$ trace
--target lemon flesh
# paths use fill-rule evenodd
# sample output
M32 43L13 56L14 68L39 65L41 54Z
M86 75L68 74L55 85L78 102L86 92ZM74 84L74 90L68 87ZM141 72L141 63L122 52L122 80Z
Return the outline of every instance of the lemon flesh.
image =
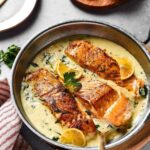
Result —
M134 72L134 66L131 60L127 58L123 57L122 58L120 57L121 58L116 58L117 63L118 62L120 69L121 80L125 80L132 76Z
M64 144L69 144L77 146L84 147L86 144L86 140L85 136L82 131L79 130L74 128L70 128L70 129L65 130L60 137L59 141Z
M75 72L75 79L79 79L82 75L82 73L77 70L70 68L66 65L60 61L58 61L57 64L56 69L57 73L61 79L64 79L64 74L67 72Z

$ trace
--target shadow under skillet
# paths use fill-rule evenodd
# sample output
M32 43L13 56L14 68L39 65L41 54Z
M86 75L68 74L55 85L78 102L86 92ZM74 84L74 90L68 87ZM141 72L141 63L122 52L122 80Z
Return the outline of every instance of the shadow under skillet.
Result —
M36 5L34 9L28 17L23 21L15 27L14 26L12 30L12 28L2 32L0 32L0 40L4 40L8 38L10 38L19 34L23 32L25 32L26 28L27 29L33 24L37 17L40 11L41 7L41 0L37 0L37 1Z
M125 14L129 15L133 12L134 13L137 11L139 11L139 9L142 9L142 5L143 5L145 0L127 0L127 1L122 3L122 4L115 6L111 8L97 9L83 8L85 7L80 6L73 1L75 0L71 0L73 4L74 4L80 9L87 12L88 13L95 14L99 15L97 14L110 15L116 13L127 13Z

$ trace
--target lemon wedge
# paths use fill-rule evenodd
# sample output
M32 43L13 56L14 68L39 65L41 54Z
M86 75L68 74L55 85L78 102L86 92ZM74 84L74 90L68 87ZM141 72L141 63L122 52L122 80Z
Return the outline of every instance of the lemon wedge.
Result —
M58 61L57 64L56 69L57 73L61 79L64 79L64 74L67 72L75 72L75 79L79 79L82 75L82 73L77 70L70 68L66 65L60 61Z
M59 141L64 144L69 144L78 146L83 147L86 145L86 140L85 136L82 131L78 130L80 129L73 128L69 128L71 129L66 129L62 134L60 137Z
M116 61L118 62L120 68L121 80L123 80L127 79L133 75L134 71L134 66L131 60L125 57L118 57L117 59L116 57Z

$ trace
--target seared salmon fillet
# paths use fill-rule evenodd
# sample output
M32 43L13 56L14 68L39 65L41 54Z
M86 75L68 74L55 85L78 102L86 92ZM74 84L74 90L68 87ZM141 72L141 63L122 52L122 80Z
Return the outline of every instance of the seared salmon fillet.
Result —
M118 92L113 89L109 86L100 82L100 81L84 78L80 80L81 85L82 83L82 88L77 92L75 94L80 100L80 101L82 104L86 109L91 111L91 115L94 117L101 119L103 118L108 120L107 121L111 124L118 127L121 126L125 125L128 122L132 115L131 104L130 106L129 100L122 95L118 94ZM112 113L108 113L109 108L111 108L114 104L115 106L112 111ZM119 117L117 118L116 116L118 115Z
M115 60L107 54L106 54L104 50L101 49L96 47L88 41L82 40L76 40L72 42L71 42L65 51L65 54L71 58L75 61L81 66L88 69L93 72L97 74L102 78L116 82L117 84L121 84L120 69L118 64L116 60Z
M123 123L125 125L127 122L128 121L130 120L132 113L132 108L129 101L127 100L129 99L124 98L126 97L122 95L112 107L111 109L110 107L110 111L109 109L104 116L104 118L112 124L118 127L119 125L120 127Z
M107 94L111 89L112 91L112 88L105 84L97 80L93 80L90 78L82 78L80 81L81 85L82 83L82 87L79 91L78 90L75 94L81 98L94 104L97 100L99 100L102 96Z
M79 110L78 106L75 100L65 89L61 82L53 75L48 70L44 69L40 69L36 71L28 75L27 74L26 80L28 83L29 81L33 88L32 89L35 95L45 102L45 105L47 105L55 116L61 123L63 125L65 125L69 127L70 128L77 128L81 130L85 133L94 133L96 130L95 126L91 118L83 114L82 114L81 110Z

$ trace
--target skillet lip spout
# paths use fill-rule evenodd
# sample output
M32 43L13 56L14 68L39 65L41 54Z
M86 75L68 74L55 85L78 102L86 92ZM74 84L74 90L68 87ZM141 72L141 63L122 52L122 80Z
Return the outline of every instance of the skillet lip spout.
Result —
M87 20L74 20L72 21L64 22L53 26L48 28L45 30L41 32L30 40L25 45L20 51L16 58L12 68L10 83L10 86L11 98L19 116L28 128L39 137L49 143L57 147L74 150L97 150L97 147L87 147L83 148L61 144L61 143L54 141L45 136L32 126L31 123L30 124L26 118L25 120L24 114L19 108L18 104L17 104L15 95L14 86L15 83L14 82L16 69L17 65L19 62L20 58L26 50L27 47L35 40L43 34L57 27L57 28L63 26L63 25L76 24L91 24L100 25L104 25L108 27L118 31L125 35L137 44L141 50L145 55L145 57L147 57L150 63L150 56L147 51L145 47L143 46L141 42L138 41L138 40L125 30L120 27L116 26L106 22L99 22ZM144 123L148 117L150 113L150 108L146 113L146 114L136 128L135 128L128 134L122 138L112 143L106 145L105 147L106 149L111 148L112 148L121 144L126 141L138 132L142 127Z

